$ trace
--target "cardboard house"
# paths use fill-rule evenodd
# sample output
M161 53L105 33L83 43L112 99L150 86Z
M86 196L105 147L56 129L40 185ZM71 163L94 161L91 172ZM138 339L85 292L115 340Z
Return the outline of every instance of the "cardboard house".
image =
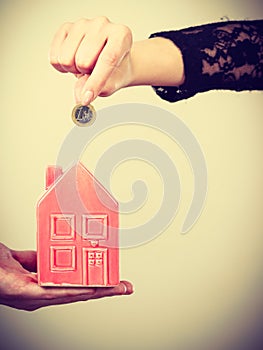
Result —
M78 163L63 173L62 168L53 166L47 168L46 177L46 191L39 201L37 207L37 242L38 264L38 281L41 286L113 286L119 284L119 262L118 229L119 221L118 204L115 200L107 191L81 163Z

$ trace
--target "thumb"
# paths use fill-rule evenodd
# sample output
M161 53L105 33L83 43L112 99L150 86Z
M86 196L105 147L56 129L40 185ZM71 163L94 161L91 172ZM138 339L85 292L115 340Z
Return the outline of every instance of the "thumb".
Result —
M28 271L33 272L37 272L37 253L34 251L21 251L11 250L11 253L14 259L18 261L23 267L25 269Z

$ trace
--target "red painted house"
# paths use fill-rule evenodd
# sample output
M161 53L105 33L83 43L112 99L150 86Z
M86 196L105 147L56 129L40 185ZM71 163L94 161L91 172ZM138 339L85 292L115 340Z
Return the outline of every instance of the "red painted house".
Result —
M46 191L38 203L37 210L38 280L40 285L45 286L113 286L119 284L119 258L118 235L118 203L81 163L79 163L63 173L61 168L52 166L47 168L46 177Z

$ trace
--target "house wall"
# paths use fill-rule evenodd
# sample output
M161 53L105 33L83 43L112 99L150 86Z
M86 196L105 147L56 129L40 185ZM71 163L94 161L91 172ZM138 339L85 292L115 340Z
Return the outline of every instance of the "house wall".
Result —
M107 252L106 256L107 270L107 285L116 285L119 281L119 260L118 255L119 253L117 244L118 240L118 212L113 212L104 207L92 192L88 182L86 182L89 194L84 205L87 209L84 213L77 212L72 199L68 201L66 211L62 213L69 218L70 222L66 229L69 235L63 237L55 228L56 226L55 221L61 212L61 204L58 200L58 196L59 190L64 188L66 183L66 188L70 184L67 177L43 196L39 203L37 212L38 228L38 259L39 281L43 284L53 283L58 284L72 284L81 285L86 283L83 279L85 267L88 262L83 260L86 256L82 250L93 247L89 239L95 240L97 236L85 236L83 221L87 217L83 214L104 214L107 220L105 222L107 226L106 239L99 239L97 248L106 248ZM73 261L65 263L70 266L62 268L54 266L53 260L58 256L68 256L64 259L70 259L69 254L71 254ZM64 194L68 196L67 189L65 188Z

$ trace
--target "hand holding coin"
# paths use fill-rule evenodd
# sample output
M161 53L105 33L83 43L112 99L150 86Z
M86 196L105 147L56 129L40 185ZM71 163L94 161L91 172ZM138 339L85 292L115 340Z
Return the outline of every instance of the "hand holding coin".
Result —
M119 89L127 85L127 80L130 72L128 55L132 45L132 34L130 29L123 25L111 23L106 17L98 17L94 19L82 19L73 23L64 23L55 35L50 50L50 62L54 68L61 72L70 72L77 76L78 81L75 87L75 97L77 102L87 106L91 102L98 96L108 96Z
M92 19L82 19L72 23L64 23L55 35L50 50L50 62L54 68L61 72L65 73L69 72L73 74L78 78L75 87L75 97L77 104L81 104L87 106L98 96L108 96L122 88L139 85L166 86L180 86L184 81L184 64L181 51L172 41L166 38L156 37L132 43L132 32L127 26L113 23L109 21L107 17L99 17Z

